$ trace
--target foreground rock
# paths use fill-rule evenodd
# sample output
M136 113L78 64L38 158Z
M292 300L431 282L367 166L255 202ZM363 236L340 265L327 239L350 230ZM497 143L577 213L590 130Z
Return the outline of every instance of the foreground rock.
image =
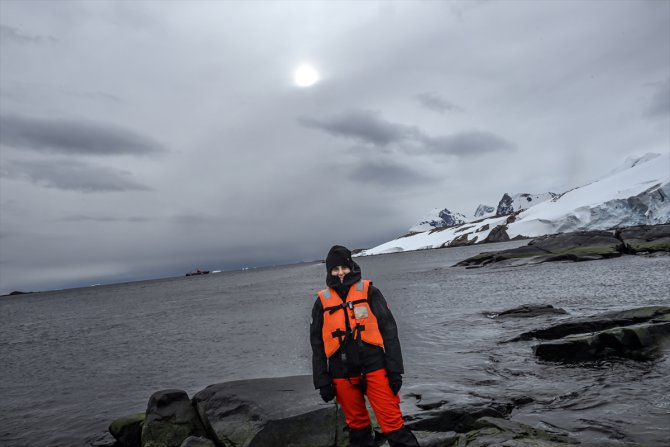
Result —
M581 362L599 360L609 358L626 358L638 360L649 360L657 357L664 342L670 339L670 307L662 306L651 306L640 308L610 312L588 317L573 318L551 326L522 333L509 342L536 339L553 341L539 344L533 347L535 355L542 360L565 362Z
M321 447L346 446L348 442L343 430L345 422L336 405L321 402L314 390L311 376L293 376L284 378L243 380L213 385L194 395L193 403L211 438L217 445L255 447Z
M163 390L155 393L150 397L141 433L142 447L180 447L184 440L192 435L198 436L205 434L204 429L186 393L180 390Z
M474 423L473 430L459 437L459 439L451 447L492 447L496 446L513 447L563 447L567 445L575 445L568 437L562 435L552 434L546 432L542 430L536 429L521 423L499 418L485 417L478 420Z
M530 318L545 315L557 315L568 314L563 308L556 308L551 305L533 304L525 304L515 308L498 312L494 311L483 312L484 315L490 318Z
M141 447L141 436L142 428L145 418L144 412L126 417L117 419L112 422L109 427L109 431L120 445L128 447Z
M557 341L538 344L533 348L536 356L542 360L566 362L582 362L615 357L639 360L649 360L657 357L661 346L664 341L670 339L670 314L666 314L664 318L643 324L604 330L591 335L576 337L571 337Z

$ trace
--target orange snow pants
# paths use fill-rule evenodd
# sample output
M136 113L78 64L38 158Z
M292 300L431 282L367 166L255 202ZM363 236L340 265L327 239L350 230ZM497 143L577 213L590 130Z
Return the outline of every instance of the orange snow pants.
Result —
M391 391L385 369L381 369L366 374L367 387L366 392L368 399L383 433L388 433L402 428L404 424L399 405L401 399ZM352 429L361 429L370 425L371 421L365 403L364 394L360 388L361 376L349 378L333 378L336 392L336 398L344 413L347 425Z

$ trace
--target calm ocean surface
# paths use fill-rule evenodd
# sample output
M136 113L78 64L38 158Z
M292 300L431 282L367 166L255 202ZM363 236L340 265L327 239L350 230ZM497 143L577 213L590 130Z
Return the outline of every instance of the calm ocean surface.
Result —
M113 418L144 411L149 397L156 390L179 387L191 395L211 384L236 379L310 374L309 320L316 290L324 286L325 266L312 263L261 269L50 292L0 299L0 446L82 446L86 437L104 431ZM536 401L514 412L511 418L542 428L568 431L578 439L615 446L633 442L648 446L667 446L670 433L670 350L657 362L609 362L583 368L536 362L531 352L532 341L498 345L498 341L558 319L553 317L500 321L486 318L481 312L508 308L527 303L546 303L565 308L573 316L647 305L670 305L670 257L625 257L603 261L543 264L531 267L466 270L449 266L478 252L524 245L521 242L396 254L356 259L363 271L382 290L398 321L406 368L403 402L413 400L407 393L430 390L443 394L451 401L475 396L496 397L528 395Z

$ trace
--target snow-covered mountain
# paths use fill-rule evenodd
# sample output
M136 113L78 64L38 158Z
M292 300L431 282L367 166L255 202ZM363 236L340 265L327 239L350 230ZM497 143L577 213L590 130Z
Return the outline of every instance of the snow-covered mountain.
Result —
M538 194L519 193L509 196L506 192L499 203L495 214L498 216L506 215L529 208L545 201L555 198L557 195L553 193L549 192L548 193Z
M524 194L504 195L493 216L444 228L436 228L393 240L361 252L359 256L508 240L517 237L532 237L563 232L610 229L634 225L670 223L670 154L646 154L641 157L627 159L622 165L605 176L589 184L558 194L549 193L536 195ZM508 214L500 215L501 205L510 207Z
M429 212L418 222L409 229L410 232L420 232L440 228L448 227L465 223L470 220L465 215L458 213L454 213L447 209L434 208Z
M492 216L496 214L496 208L494 207L483 204L480 204L476 209L474 214L474 218L479 219Z

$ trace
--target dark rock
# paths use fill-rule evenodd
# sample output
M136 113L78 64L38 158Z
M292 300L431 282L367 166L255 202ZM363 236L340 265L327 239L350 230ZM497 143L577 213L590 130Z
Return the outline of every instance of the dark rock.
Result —
M501 263L506 266L517 266L545 262L569 260L574 261L582 261L608 258L621 256L622 243L611 232L601 231L590 231L551 235L531 240L528 245L513 249L496 252L485 252L457 263L456 266L484 265L495 263Z
M555 308L551 305L524 304L525 305L499 312L485 312L484 315L490 318L508 318L512 317L517 318L527 318L550 314L568 314L563 308Z
M12 292L7 295L10 296L14 296L28 294L34 293L32 292L14 291L12 291Z
M538 339L547 340L558 339L570 335L589 333L608 329L621 326L628 326L654 320L661 321L666 318L670 311L670 307L660 306L650 306L620 311L616 311L608 312L594 316L573 318L546 328L532 330L521 334L510 341Z
M639 360L649 360L655 358L658 354L661 342L670 337L670 314L666 314L667 321L655 323L645 323L633 326L619 327L598 332L592 335L565 338L557 341L542 343L533 347L535 355L542 360L564 362L579 362L603 359L615 357Z
M83 447L123 447L122 445L118 444L116 440L108 431L104 431L90 436L86 438L83 443Z
M219 445L230 445L250 447L327 447L347 445L348 440L343 431L345 422L336 405L323 403L313 388L312 377L307 375L280 378L243 380L212 385L194 395L193 402L209 434L209 438Z
M133 415L117 419L112 422L109 427L109 431L111 434L117 441L120 447L141 447L141 438L142 428L145 418L144 412L139 414Z
M477 230L476 232L480 232L484 231L489 230L490 227L489 224L486 224L484 225Z
M670 224L663 224L661 225L645 225L629 227L617 231L615 235L623 242L627 253L632 253L666 251L670 252Z
M179 390L170 389L156 392L150 397L142 430L142 447L179 447L185 439L192 435L199 436L205 434L203 427L196 413L186 392Z
M213 441L203 437L190 436L184 440L180 447L216 447Z
M513 212L514 210L512 197L505 193L499 202L496 211L496 216L501 216L509 214Z
M412 420L406 422L406 426L412 430L440 432L444 432L453 431L461 433L471 430L476 420L482 417L489 416L500 418L504 418L510 414L513 408L513 404L504 404L490 403L485 405L452 405L436 410L430 410L412 415Z
M441 447L452 446L459 440L459 435L454 431L447 432L412 431L419 443L420 447ZM387 443L382 445L388 445Z
M507 233L507 225L498 225L492 229L484 241L484 243L503 242L509 241L511 239Z
M518 422L500 418L490 417L484 417L477 420L473 425L473 430L465 434L460 436L457 444L451 444L459 447L463 446L472 447L494 447L498 446L513 447L564 447L567 445L573 445L576 443L566 436L558 434L553 434L542 430L536 429Z

